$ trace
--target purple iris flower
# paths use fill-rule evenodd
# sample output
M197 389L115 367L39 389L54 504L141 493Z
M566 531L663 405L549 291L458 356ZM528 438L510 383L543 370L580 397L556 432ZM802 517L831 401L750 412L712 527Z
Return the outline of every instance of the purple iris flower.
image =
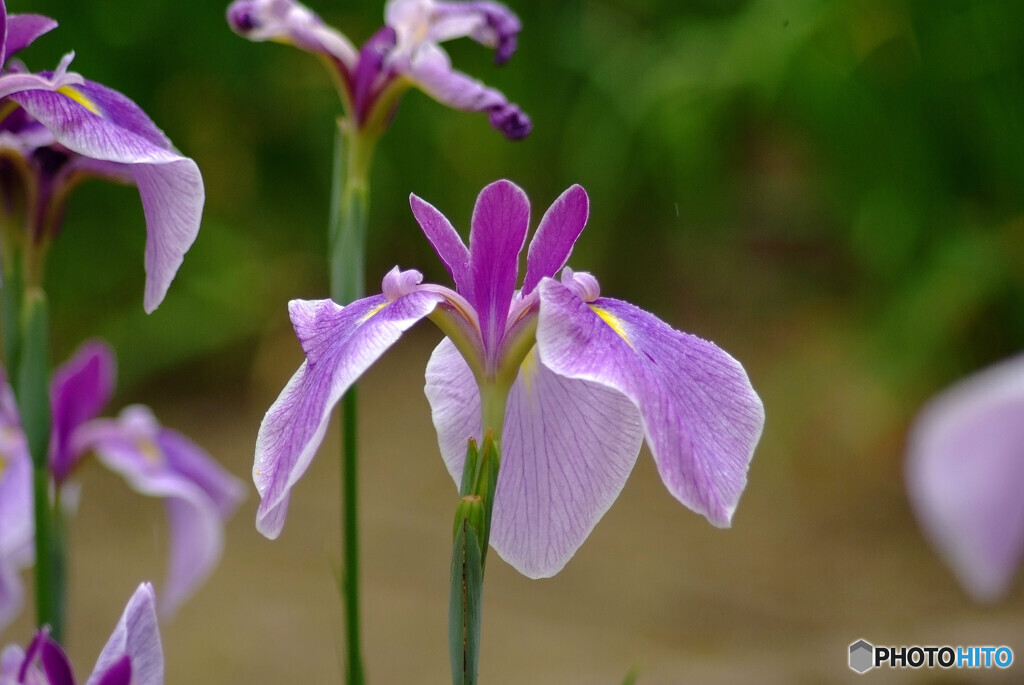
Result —
M969 594L979 601L995 601L1007 592L1024 555L1024 398L1024 354L995 365L957 383L930 401L916 419L909 438L906 479L909 497L923 529Z
M34 525L32 495L32 464L21 428L13 395L6 383L0 379L0 632L20 611L24 601L24 590L19 574L20 570L29 566L34 562Z
M426 388L443 458L456 483L460 482L467 442L491 429L500 441L501 455L490 542L503 559L530 578L554 575L565 565L621 491L646 437L663 481L674 497L718 526L728 526L746 482L746 472L763 425L763 407L740 363L711 343L675 330L651 314L619 300L602 297L594 276L562 269L588 218L589 204L585 190L573 185L545 213L529 247L524 281L517 291L519 257L528 232L530 208L525 193L509 181L498 181L480 192L473 214L469 248L439 210L413 195L412 212L454 281L456 289L421 283L421 273L394 269L383 279L383 292L342 307L329 300L290 302L291 319L307 357L263 419L257 442L253 477L262 500L257 516L257 529L272 539L282 530L291 488L307 468L325 432L331 410L351 384L411 326L428 315L447 336L435 350L426 369Z
M96 418L110 399L114 388L114 357L109 347L98 341L84 343L71 359L55 371L50 390L53 420L49 453L50 466L56 486L60 488L87 454L94 453L103 464L125 478L133 489L142 494L163 498L167 510L171 545L168 574L161 601L162 613L170 615L204 582L219 561L223 546L223 527L245 496L243 484L216 463L204 450L184 436L159 424L148 408L138 405L126 407L116 419Z
M164 681L164 660L155 607L155 594L150 584L144 582L131 597L114 631L99 656L93 671L84 685L161 685ZM50 638L45 628L38 632L26 650L14 645L7 646L0 656L0 685L76 685L70 661L60 646Z
M337 82L338 89L347 110L360 129L382 129L387 125L399 96L412 85L419 88L439 102L455 109L486 112L493 127L512 139L525 138L532 126L529 117L497 91L454 69L447 54L437 43L465 36L496 50L496 62L502 64L516 49L516 37L521 28L518 18L505 7L495 2L444 2L433 0L389 0L385 7L385 25L358 50L345 36L324 23L319 16L294 0L237 0L228 7L227 22L236 33L252 40L284 42L324 58Z
M8 15L0 0L0 29L5 28L0 54L0 180L3 213L24 211L28 234L22 238L45 246L58 232L67 193L81 179L94 176L138 186L148 227L145 254L146 283L143 307L150 313L160 304L199 229L204 198L202 176L194 161L179 154L164 134L135 103L114 90L65 71L72 55L68 55L54 74L33 74L10 56L58 25L54 20L38 15Z

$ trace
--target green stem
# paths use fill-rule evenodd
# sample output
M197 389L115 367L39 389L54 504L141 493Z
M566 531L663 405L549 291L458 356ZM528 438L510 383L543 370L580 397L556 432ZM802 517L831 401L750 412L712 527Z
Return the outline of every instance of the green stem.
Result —
M51 502L48 460L48 448L51 419L48 393L49 377L49 329L47 301L44 292L36 287L28 287L21 307L20 344L20 358L14 378L14 389L23 429L33 463L33 482L36 558L35 570L37 621L40 626L49 625L54 639L62 642L63 634L66 587L64 568L65 547L60 522L59 503Z
M339 120L336 134L329 237L330 297L336 302L345 306L364 296L364 260L369 192L369 169L375 140L348 126L346 120ZM363 685L365 678L361 648L359 574L357 395L354 385L341 400L342 447L341 458L342 528L343 572L341 587L345 608L347 685Z

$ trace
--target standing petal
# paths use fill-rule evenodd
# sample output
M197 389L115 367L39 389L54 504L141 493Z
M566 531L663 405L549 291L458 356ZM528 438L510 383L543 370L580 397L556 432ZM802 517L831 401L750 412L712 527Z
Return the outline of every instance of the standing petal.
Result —
M410 194L410 203L413 215L453 280L459 293L468 300L472 302L472 281L469 271L469 252L458 233L445 216L432 205L413 194Z
M529 202L524 192L517 185L502 179L486 186L478 196L473 212L470 242L470 269L473 286L473 305L478 315L485 351L493 354L504 330L517 279L519 255L523 247L529 225Z
M543 277L552 277L566 264L575 242L585 227L589 212L589 200L585 190L580 185L573 185L561 194L545 213L530 244L527 261L527 270L522 289L523 295L530 294Z
M417 291L391 302L383 295L364 298L343 308L329 300L313 301L294 300L289 304L291 318L307 357L264 417L257 439L253 478L262 500L257 513L257 529L271 540L279 535L284 525L290 490L308 467L325 433L332 409L346 391L407 329L432 312L443 296L436 293Z
M138 187L147 223L145 310L150 313L160 304L185 254L198 234L205 194L201 175L194 161L177 153L163 134L136 105L122 95L96 83L87 82L77 86L63 86L59 92L38 90L22 92L11 97L52 132L57 142L76 153L95 160L122 165Z
M728 526L746 482L746 472L763 427L763 407L740 363L711 343L677 331L650 314L624 302L602 297L588 304L567 287L551 279L544 279L539 286L541 300L536 343L544 364L559 375L596 382L625 394L640 411L647 440L664 483L674 497L718 526Z
M80 453L73 451L71 438L73 431L84 422L100 414L113 393L115 369L114 355L108 345L97 339L83 344L69 360L55 371L50 387L50 399L53 416L51 438L49 449L50 466L55 482L60 484L72 470Z
M129 601L114 631L99 656L93 673L84 685L100 685L101 679L125 657L129 657L131 665L132 685L162 685L164 681L164 663L156 612L156 599L152 585L143 582L135 592Z
M16 14L6 16L6 41L3 50L0 54L0 65L4 64L11 56L28 46L37 38L57 27L57 22L51 18L35 14Z
M546 368L533 351L528 355L509 394L504 426L501 436L501 466L494 507L491 545L515 569L531 578L550 577L562 569L620 493L632 469L644 438L638 409L619 392L593 382L560 377ZM457 484L460 480L468 437L480 439L480 401L476 383L467 364L447 339L438 346L428 363L426 392L445 461Z
M906 478L909 497L924 531L970 594L979 601L992 601L1007 593L1024 553L1024 434L1024 356L1018 356L983 371L951 387L928 404L916 419L909 439Z

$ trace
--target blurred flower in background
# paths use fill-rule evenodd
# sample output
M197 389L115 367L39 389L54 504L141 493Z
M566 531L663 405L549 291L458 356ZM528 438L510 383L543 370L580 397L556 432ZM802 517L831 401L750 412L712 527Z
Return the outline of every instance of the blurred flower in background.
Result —
M1002 362L959 382L936 397L922 410L913 427L909 442L906 477L910 499L925 533L954 572L966 591L978 601L994 602L1008 592L1024 554L1024 354Z

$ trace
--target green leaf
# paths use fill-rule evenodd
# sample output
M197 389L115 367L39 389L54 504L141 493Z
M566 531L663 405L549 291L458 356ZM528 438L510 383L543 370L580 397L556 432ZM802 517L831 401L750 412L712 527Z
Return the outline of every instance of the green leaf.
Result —
M483 570L480 545L478 541L479 532L464 518L457 531L452 556L449 619L449 650L453 685L475 685L478 675L480 638L482 615L481 599L482 595Z

